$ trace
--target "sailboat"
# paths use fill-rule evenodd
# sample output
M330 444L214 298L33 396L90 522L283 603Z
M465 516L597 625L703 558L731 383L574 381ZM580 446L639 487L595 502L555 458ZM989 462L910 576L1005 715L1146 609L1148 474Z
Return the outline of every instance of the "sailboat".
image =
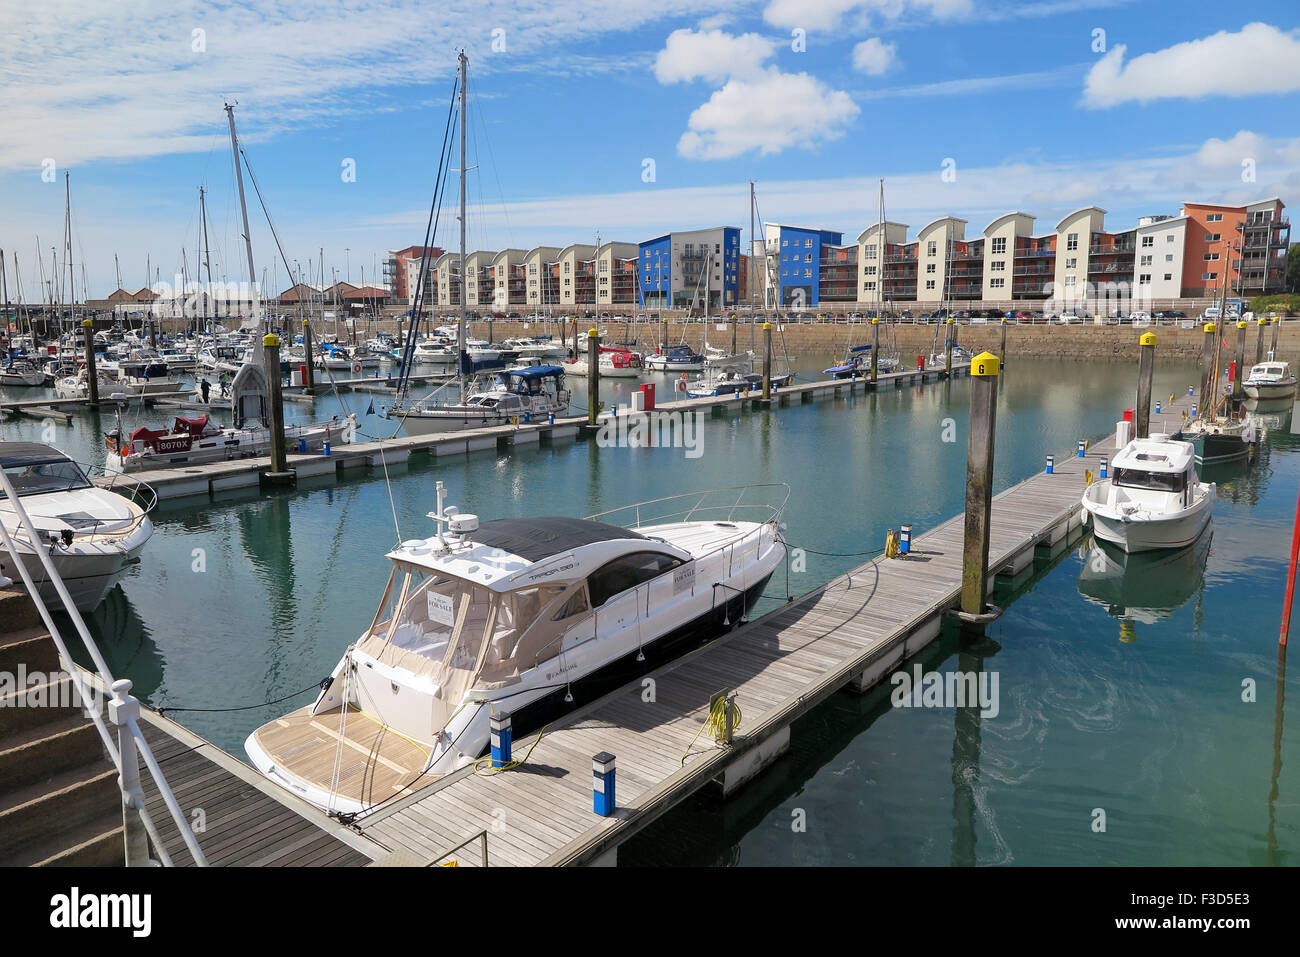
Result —
M1244 408L1236 414L1229 410L1221 416L1219 407L1229 405L1229 395L1219 395L1219 378L1220 348L1223 342L1221 331L1216 331L1213 363L1203 380L1201 398L1203 406L1198 417L1184 424L1176 437L1191 442L1195 451L1196 463L1203 465L1215 465L1235 462L1247 458L1260 442L1262 429L1254 417L1245 414ZM1225 266L1222 296L1226 297L1227 270Z
M407 397L410 369L416 361L436 361L443 347L422 348L418 333L428 259L423 260L401 368L397 400L383 411L386 418L398 422L410 436L504 424L514 421L563 413L569 409L569 393L564 387L565 369L558 366L534 366L503 372L489 389L470 394L471 374L477 367L504 367L500 351L490 348L486 342L473 346L467 332L467 239L466 235L467 175L467 105L468 59L463 50L459 56L459 202L460 248L459 318L456 329L454 361L457 367L456 378L420 401L410 402ZM434 400L442 389L453 385L457 388L457 401L439 403ZM440 188L435 185L435 203L439 202ZM439 168L439 181L445 171ZM426 248L432 237L426 236ZM479 349L477 359L472 349Z

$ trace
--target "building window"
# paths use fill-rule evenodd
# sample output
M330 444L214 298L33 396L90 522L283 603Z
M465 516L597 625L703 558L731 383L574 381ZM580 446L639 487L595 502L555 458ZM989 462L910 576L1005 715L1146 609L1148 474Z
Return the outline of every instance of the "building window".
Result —
M876 258L876 244L870 244L863 247L863 258Z
M925 280L925 288L928 290L932 290L936 288L936 280Z
M1173 258L1172 254L1166 254L1165 259L1166 262L1169 263L1173 261Z
M804 255L804 262L812 262L812 255L813 254L809 253Z
M992 278L990 281L990 288L997 289L1005 288L1005 278Z
M1172 274L1166 272L1163 276L1163 280L1167 282L1172 280Z
M1065 284L1067 287L1071 287L1075 285L1075 278L1073 275L1065 276Z
M1145 255L1140 257L1140 261L1139 265L1144 266L1148 266L1152 264L1152 255Z
M1212 253L1204 253L1204 261L1216 261L1220 259L1220 254L1216 252Z
M863 283L863 287L864 291L874 291L876 288L876 283L872 281L868 281Z
M1207 232L1205 235L1205 241L1210 242L1215 242L1220 241L1221 237L1221 233L1211 233Z
M789 243L789 239L783 239L781 243L782 247L788 247Z
M1065 265L1067 269L1073 269L1077 267L1077 258L1067 258Z
M1211 281L1217 279L1217 272L1203 272L1202 279L1206 281Z
M811 278L812 272L810 269L803 269L803 278Z
M1206 222L1221 222L1223 218L1223 213L1211 213L1206 215Z
M936 264L932 263L926 264L926 274L935 274L936 270Z
M1141 245L1145 248L1154 246L1154 236L1143 236Z
M864 267L864 275L871 276L876 276L877 267L874 265L869 265Z
M999 237L992 240L992 246L991 250L992 254L1006 254L1006 237Z
M935 257L937 253L937 241L929 241L927 244L927 257Z
M1167 234L1166 239L1167 243L1173 243L1176 237L1172 234Z
M1139 274L1139 284L1151 284L1151 274Z
M1078 248L1078 233L1069 233L1067 236L1067 251L1076 251Z
M813 248L813 242L811 238L806 238L804 241L804 248Z

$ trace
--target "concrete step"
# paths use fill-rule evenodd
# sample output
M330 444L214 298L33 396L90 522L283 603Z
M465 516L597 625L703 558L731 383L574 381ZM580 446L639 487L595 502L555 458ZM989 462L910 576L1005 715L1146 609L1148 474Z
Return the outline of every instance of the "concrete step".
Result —
M106 759L102 742L97 730L88 718L78 714L34 726L0 739L0 793L12 791L30 784L49 779L60 772Z
M30 854L32 848L55 841L58 836L114 811L120 815L121 802L115 769L106 762L87 767L75 768L52 776L49 780L32 784L0 797L0 867L10 859Z
M0 671L16 675L21 666L29 673L36 671L51 673L61 669L57 647L43 627L17 629L0 636Z
M124 865L124 836L120 808L75 827L33 843L3 862L5 866L19 867L28 866L58 867L63 866L88 867L111 867Z
M41 682L28 687L0 695L0 739L45 724L82 713L79 697L71 678L65 675L58 680Z
M34 628L41 625L40 617L35 605L27 595L20 583L0 590L0 622L6 632L19 629Z

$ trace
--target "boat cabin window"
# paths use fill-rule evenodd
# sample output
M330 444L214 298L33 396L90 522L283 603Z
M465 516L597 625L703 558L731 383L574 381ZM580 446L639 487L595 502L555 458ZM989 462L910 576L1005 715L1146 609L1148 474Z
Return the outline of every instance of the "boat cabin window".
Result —
M68 460L50 460L52 461L5 466L4 470L19 497L92 487L79 466ZM0 499L8 498L4 490L0 488Z
M1113 479L1115 486L1170 492L1183 492L1186 488L1186 474L1181 472L1155 472L1131 468L1116 468Z
M593 607L599 607L615 596L642 583L651 580L681 564L681 560L669 555L653 552L637 552L614 559L588 577L588 586Z
M558 621L574 617L590 610L590 604L587 597L587 592L584 584L580 583L577 588L567 601L563 603L552 619Z

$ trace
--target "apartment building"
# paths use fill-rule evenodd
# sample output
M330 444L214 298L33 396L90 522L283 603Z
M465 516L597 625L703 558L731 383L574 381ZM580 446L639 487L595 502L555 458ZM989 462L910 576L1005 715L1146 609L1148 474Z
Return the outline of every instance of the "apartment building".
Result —
M388 255L384 262L383 281L390 291L391 298L398 302L412 302L413 298L409 280L412 274L411 265L426 257L437 260L445 251L438 247L409 246L403 249L387 251ZM414 272L417 277L419 272L418 267Z
M639 302L643 307L703 309L706 303L709 309L716 312L737 305L739 292L740 229L735 226L669 233L639 244Z
M1284 214L1285 207L1279 198L1274 197L1241 206L1201 203L1185 203L1181 212L1187 219L1184 259L1182 265L1182 284L1185 296L1216 296L1225 286L1230 295L1246 296L1282 290L1284 280L1290 225Z

